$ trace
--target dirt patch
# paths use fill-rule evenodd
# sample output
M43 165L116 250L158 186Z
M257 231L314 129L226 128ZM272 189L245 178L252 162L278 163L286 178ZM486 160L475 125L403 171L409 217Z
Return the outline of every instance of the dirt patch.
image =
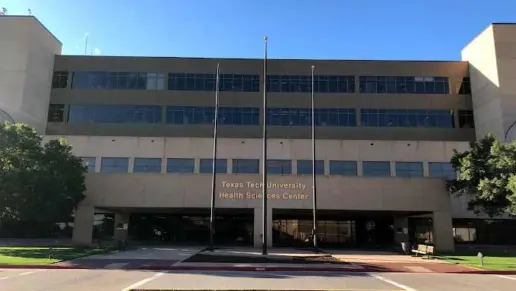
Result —
M244 256L226 255L228 256L220 255L201 254L197 254L185 260L184 262L193 262L216 263L232 263L261 264L265 263L276 264L329 264L346 265L350 263L339 260L331 256L308 256L304 257L298 256L286 256L283 258L276 257Z

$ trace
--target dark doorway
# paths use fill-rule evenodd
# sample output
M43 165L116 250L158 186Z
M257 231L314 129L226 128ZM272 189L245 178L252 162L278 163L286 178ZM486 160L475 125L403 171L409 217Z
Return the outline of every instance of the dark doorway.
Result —
M152 243L193 244L202 245L209 243L209 212L204 211L193 211L190 213L136 213L131 215L129 226L129 235L130 239L141 242ZM218 245L253 245L253 211L247 211L236 212L219 210L215 222L215 243Z

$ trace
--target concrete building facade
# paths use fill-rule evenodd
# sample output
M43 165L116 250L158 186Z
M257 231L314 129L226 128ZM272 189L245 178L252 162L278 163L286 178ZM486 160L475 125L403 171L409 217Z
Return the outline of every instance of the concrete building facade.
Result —
M0 17L0 34L26 43L28 36L7 28L14 23L40 35L30 39L39 50L5 50L19 56L18 67L26 83L19 83L11 66L3 65L1 74L17 80L0 87L0 106L18 120L34 125L48 139L64 136L88 165L86 198L75 212L73 239L80 244L91 244L101 220L110 217L115 225L112 235L116 238L181 243L206 242L212 182L213 131L216 66L220 64L220 103L218 153L216 163L216 241L221 244L243 244L260 246L262 237L262 170L263 87L266 80L268 103L267 114L268 138L268 197L267 236L269 245L303 245L309 242L312 228L311 65L315 66L316 164L318 235L324 247L383 247L404 241L435 243L438 250L453 251L455 243L512 243L503 230L516 229L513 219L502 217L488 220L467 210L467 199L451 197L445 188L445 179L455 177L449 161L454 150L466 150L469 142L491 132L502 140L509 138L514 117L513 60L516 25L494 23L463 49L463 61L381 61L268 59L267 77L263 72L263 59L231 59L83 56L60 56L60 44L32 17ZM38 70L43 73L34 78L29 74ZM37 96L30 93L39 88Z

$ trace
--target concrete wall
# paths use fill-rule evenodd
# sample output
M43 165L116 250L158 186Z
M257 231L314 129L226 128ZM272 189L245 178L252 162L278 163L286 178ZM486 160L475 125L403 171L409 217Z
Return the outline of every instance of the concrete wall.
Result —
M44 133L46 125L54 62L54 56L61 53L61 43L49 32L42 25L36 18L25 16L0 16L0 109L6 112L17 122L22 122L34 126L38 132Z

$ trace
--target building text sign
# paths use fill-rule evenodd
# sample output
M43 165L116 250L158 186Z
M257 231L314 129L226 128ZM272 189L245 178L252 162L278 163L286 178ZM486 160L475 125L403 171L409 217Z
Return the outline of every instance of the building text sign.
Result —
M242 182L222 181L222 191L219 191L219 199L232 199L236 200L245 199L263 199L263 183L259 182L252 182L250 181ZM275 199L280 200L307 200L309 195L305 193L306 184L300 183L286 183L268 182L267 185L268 191L267 198L273 200Z

